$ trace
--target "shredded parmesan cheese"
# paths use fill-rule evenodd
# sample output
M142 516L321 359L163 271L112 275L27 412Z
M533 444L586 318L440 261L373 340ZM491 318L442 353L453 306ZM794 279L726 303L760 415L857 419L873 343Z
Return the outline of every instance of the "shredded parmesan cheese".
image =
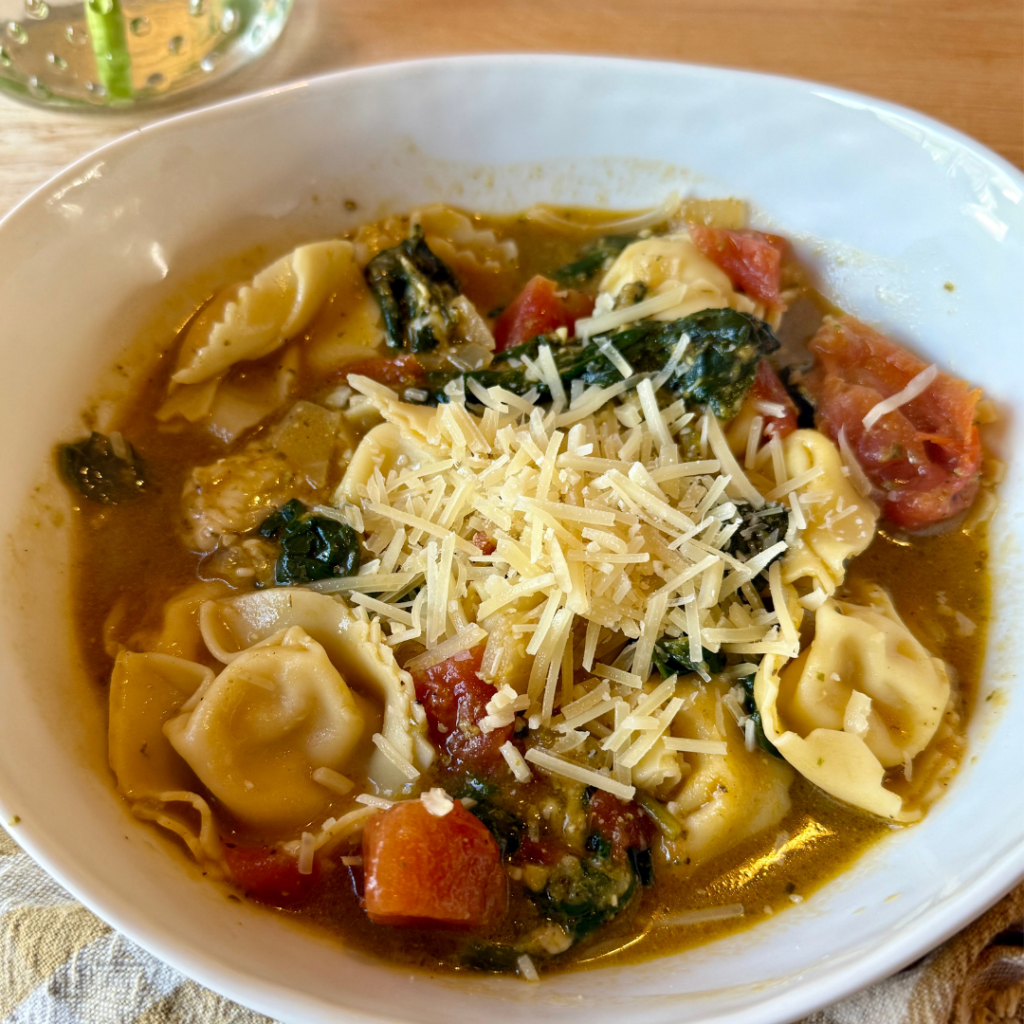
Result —
M311 776L314 781L340 795L346 795L354 788L355 783L340 773L328 767L321 767L314 770Z
M551 773L565 777L608 792L624 800L631 800L635 792L635 787L624 785L596 771L584 767L576 763L553 755L537 748L530 748L526 754L526 760Z
M888 398L881 400L866 413L862 421L865 430L871 430L878 420L921 395L932 383L938 375L939 371L935 364L931 364L911 379L903 389Z
M411 781L420 777L420 771L413 765L380 733L375 733L372 737L372 742L397 769Z
M297 866L298 873L304 875L311 875L313 868L313 862L316 845L316 840L314 835L307 831L302 831L298 852Z
M451 812L454 806L454 801L443 789L435 787L421 794L420 800L423 805L432 816L440 818L445 816Z
M745 910L743 904L729 904L661 916L654 922L657 927L673 927L690 926L706 922L724 920L744 916Z
M532 774L525 760L520 752L511 741L506 741L499 749L499 751L517 780L522 783L530 781Z

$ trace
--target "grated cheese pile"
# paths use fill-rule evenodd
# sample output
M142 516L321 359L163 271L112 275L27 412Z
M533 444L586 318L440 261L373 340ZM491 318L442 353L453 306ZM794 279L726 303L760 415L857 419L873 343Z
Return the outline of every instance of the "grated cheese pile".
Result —
M763 508L762 491L799 509L797 490L807 480L786 478L777 440L761 447L755 437L747 447L750 476L733 455L713 413L688 411L681 399L661 408L652 380L629 380L606 390L592 388L546 408L497 388L473 390L482 410L476 416L458 391L436 410L407 405L385 386L353 374L349 383L403 432L403 452L383 454L366 481L358 485L359 505L346 504L341 487L335 502L365 534L365 547L374 556L355 578L314 584L321 590L344 591L387 624L391 645L415 640L427 649L414 661L427 666L469 647L486 644L480 675L500 688L480 725L486 732L525 716L532 728L550 727L558 737L548 750L527 750L526 761L506 755L517 778L527 779L530 764L630 798L634 791L633 772L659 741L667 752L686 748L664 744L683 699L675 697L675 679L649 683L656 640L686 637L694 664L708 652L747 656L798 654L799 638L787 612L777 562L768 574L777 612L765 609L753 580L788 546L782 536L746 563L723 549L743 524L737 502ZM510 637L527 641L520 665L507 664ZM755 472L774 467L774 480Z

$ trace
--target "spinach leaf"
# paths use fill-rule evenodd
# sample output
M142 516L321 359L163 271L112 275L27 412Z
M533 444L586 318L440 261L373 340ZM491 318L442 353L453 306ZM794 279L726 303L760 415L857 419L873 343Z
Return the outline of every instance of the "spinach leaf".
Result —
M656 642L652 659L659 674L664 678L677 674L692 673L701 668L709 675L721 672L725 666L725 659L719 654L704 650L702 661L694 663L690 657L689 642L686 637L672 638L665 636Z
M263 521L258 531L265 537L279 541L282 548L275 567L275 581L280 585L302 584L330 577L344 577L356 575L361 559L361 548L358 535L350 525L328 517L306 513L305 505L297 499L293 499Z
M754 684L755 676L750 675L737 680L744 692L743 710L753 720L755 728L755 737L758 744L763 750L777 758L782 759L782 756L777 749L765 735L761 715L754 698Z
M743 561L748 561L752 558L784 538L788 530L790 513L787 507L779 503L767 503L760 509L756 509L748 503L737 502L737 513L742 523L726 544L724 550ZM763 575L767 576L770 564L763 569ZM781 557L781 553L775 557Z
M118 435L120 442L117 446L109 436L93 431L88 438L57 447L57 457L59 469L64 479L89 500L102 504L114 504L137 495L145 488L145 477L141 461L130 444Z
M563 925L571 931L575 942L595 931L625 908L636 892L638 876L631 859L622 864L617 864L604 857L597 850L597 855L584 860L567 856L554 868L544 889L533 897L540 911L547 918Z
M780 346L768 325L750 315L729 309L710 309L670 322L642 321L620 331L607 333L584 342L561 345L554 339L543 335L497 354L489 368L466 373L442 372L428 373L426 390L431 403L445 402L444 386L455 378L473 378L486 388L497 385L521 395L535 388L543 399L551 397L544 383L529 379L523 355L535 358L541 344L549 344L560 377L567 390L572 381L580 380L587 386L607 387L622 379L620 372L600 349L602 344L612 344L630 364L636 374L655 374L665 367L684 334L690 339L682 360L664 386L692 401L710 405L717 417L727 419L735 415L747 390L752 383L761 357Z
M448 339L455 320L449 303L460 294L459 285L450 268L431 251L424 239L422 228L416 225L409 238L391 248L383 250L366 265L365 274L369 286L377 298L384 318L387 344L390 348L421 352L430 350Z
M584 249L577 260L555 270L552 275L557 282L565 286L585 284L599 272L607 269L611 262L630 244L636 240L636 236L610 235L601 238Z
M650 848L643 850L632 848L627 850L627 856L637 878L643 887L648 887L654 884L655 878L652 854Z
M488 828L498 845L503 857L510 857L519 849L525 829L524 822L501 804L501 792L497 786L475 775L464 776L461 784L453 795L454 800L469 797L476 801L469 811Z
M481 940L471 940L462 951L460 957L461 964L470 969L490 973L515 973L519 967L517 963L520 952L515 946Z
M655 823L661 833L670 841L678 838L682 831L682 825L663 803L644 791L638 789L634 799Z

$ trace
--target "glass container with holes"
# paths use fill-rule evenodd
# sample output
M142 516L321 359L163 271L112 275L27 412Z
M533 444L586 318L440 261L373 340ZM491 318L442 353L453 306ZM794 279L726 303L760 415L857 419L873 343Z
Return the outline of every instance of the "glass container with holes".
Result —
M107 109L152 103L224 77L269 49L279 36L291 10L292 0L0 0L0 89L23 100L68 107Z

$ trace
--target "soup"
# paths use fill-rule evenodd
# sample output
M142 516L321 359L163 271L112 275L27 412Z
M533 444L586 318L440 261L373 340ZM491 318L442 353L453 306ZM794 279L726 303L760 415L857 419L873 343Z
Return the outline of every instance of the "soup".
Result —
M779 238L747 229L742 202L674 200L638 216L535 207L516 217L486 217L436 205L367 225L348 238L306 245L213 297L157 358L154 369L104 433L61 447L59 465L77 497L74 591L78 632L97 684L110 687L109 752L116 785L137 816L171 832L232 898L252 898L336 933L342 942L424 969L537 973L663 954L746 927L807 897L881 836L919 820L956 772L983 653L988 601L984 528L998 467L982 460L979 394L824 301Z

